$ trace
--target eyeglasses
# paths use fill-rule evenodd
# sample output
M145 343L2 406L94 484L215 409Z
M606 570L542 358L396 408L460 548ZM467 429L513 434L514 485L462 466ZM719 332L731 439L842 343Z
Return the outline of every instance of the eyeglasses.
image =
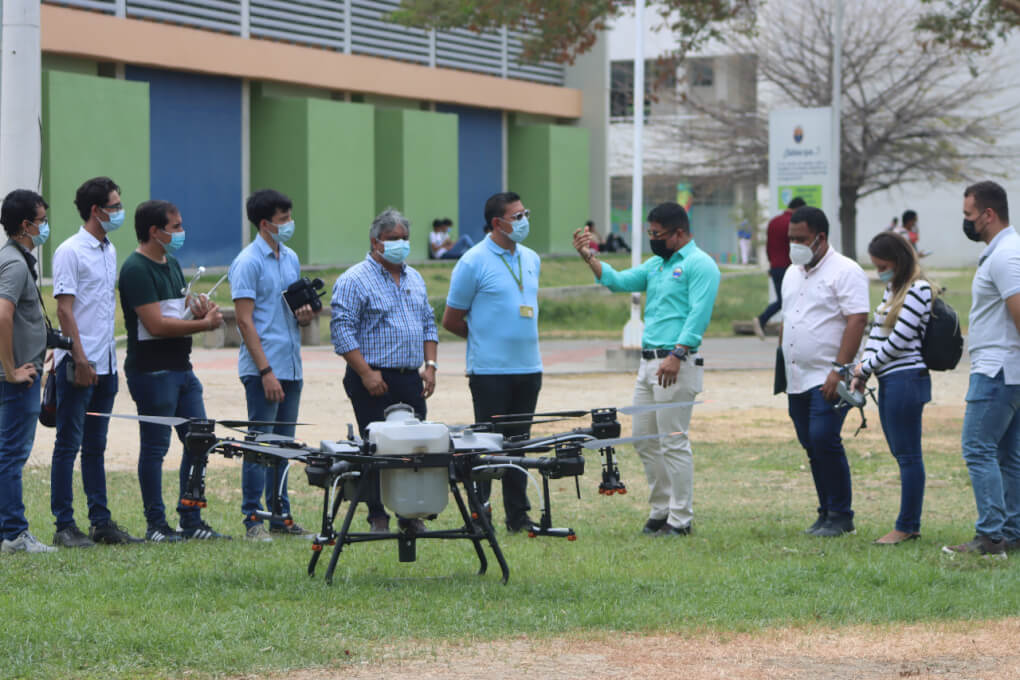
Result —
M647 229L646 232L649 237L654 240L662 239L673 232L668 231L656 232L651 229Z
M119 211L123 209L123 203L118 203L113 205L103 207L104 212L114 212Z
M530 210L526 209L522 211L514 214L510 216L509 221L518 221L524 218L530 218Z

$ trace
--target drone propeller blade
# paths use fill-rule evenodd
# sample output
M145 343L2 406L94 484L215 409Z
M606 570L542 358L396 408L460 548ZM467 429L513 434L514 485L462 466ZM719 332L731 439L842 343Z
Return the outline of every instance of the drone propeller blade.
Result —
M562 419L569 418L577 418L586 416L590 414L591 410L569 410L567 411L560 411L536 413L523 413L495 415L492 419L501 421L509 419L518 419L540 417L553 417Z
M223 444L229 448L255 453L269 455L285 459L293 459L307 454L308 452L302 449L296 449L279 447L251 442L229 441Z
M668 432L646 435L625 437L612 439L592 439L581 444L584 449L596 450L610 446L616 446L644 440L663 438L669 436L682 435L687 433L681 431Z
M119 414L107 413L87 412L87 415L102 417L127 419L152 424L164 425L173 427L187 423L191 419L180 417Z
M247 427L270 427L280 425L308 425L307 423L293 422L271 421L236 420L217 420L217 424L228 428Z
M519 420L500 420L493 424L500 426L509 425L532 425L546 423L558 422L569 419L568 417L545 418L529 418L526 416Z
M679 402L632 405L621 407L617 409L618 412L627 415L639 414L672 408L685 407L703 403L702 401L685 401Z
M298 443L298 441L293 437L286 436L273 433L261 433L257 431L251 431L250 434L256 435L254 442L285 442Z

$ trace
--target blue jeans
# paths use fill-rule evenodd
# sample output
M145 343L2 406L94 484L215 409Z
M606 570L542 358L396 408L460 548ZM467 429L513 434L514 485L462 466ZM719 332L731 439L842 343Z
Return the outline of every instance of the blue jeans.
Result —
M73 472L75 459L80 447L82 481L87 501L90 524L96 527L108 523L112 517L107 505L104 457L110 418L86 416L86 412L110 413L118 390L118 374L99 375L97 385L77 387L67 379L67 367L73 364L68 356L57 366L54 376L56 380L56 434L51 467L51 508L58 532L74 524L73 509Z
M262 510L261 499L265 495L266 509L273 510L279 485L283 480L283 491L281 501L282 517L290 517L290 504L285 479L281 478L288 464L282 461L273 468L245 461L242 465L242 510L246 527L262 524L261 520L250 520L249 516L257 510ZM245 390L249 420L296 422L303 382L299 380L279 380L284 393L284 401L277 403L266 401L261 377L249 375L240 377ZM296 429L294 425L278 425L256 428L263 432L293 437ZM270 525L284 527L283 521L273 521Z
M819 503L818 512L838 512L852 516L852 493L850 471L840 433L848 408L835 409L835 402L826 401L819 386L806 392L788 395L789 415L793 421L798 439L807 452Z
M978 515L975 531L994 540L1004 538L1011 541L1020 539L1020 385L1005 385L1003 370L994 379L978 373L971 373L962 436L963 455L972 483Z
M474 245L474 240L467 234L461 236L451 248L440 257L440 259L458 259Z
M921 434L923 405L931 400L931 380L927 369L904 369L878 378L879 391L878 398L879 415L887 443L899 466L901 482L900 511L894 527L899 531L910 533L919 533L926 475L922 455Z
M192 418L205 418L202 385L191 370L183 371L160 371L127 375L127 384L139 415L173 416ZM145 517L149 529L159 528L167 523L162 495L162 465L170 444L171 432L169 426L147 423L139 423L140 447L138 472ZM181 527L186 529L197 527L201 523L200 508L181 506L180 497L186 489L192 459L185 448L179 473L180 487L177 509ZM188 425L177 426L177 434L183 444Z
M25 383L15 384L0 380L0 539L13 540L29 527L23 502L22 481L22 471L32 449L40 407L40 390L41 380L39 376L29 384Z
M786 271L787 267L769 268L769 274L773 283L777 298L774 302L770 303L762 313L758 317L760 324L764 328L768 322L782 307L782 281Z

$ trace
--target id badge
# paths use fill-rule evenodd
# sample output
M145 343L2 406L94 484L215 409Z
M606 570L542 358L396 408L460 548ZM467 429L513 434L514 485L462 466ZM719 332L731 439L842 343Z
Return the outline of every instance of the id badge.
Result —
M534 318L534 308L530 306L526 305L520 305L520 316L523 318Z

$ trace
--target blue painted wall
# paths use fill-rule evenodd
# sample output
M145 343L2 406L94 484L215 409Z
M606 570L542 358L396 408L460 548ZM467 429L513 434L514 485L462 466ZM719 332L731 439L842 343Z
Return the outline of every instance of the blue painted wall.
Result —
M185 244L177 256L183 267L229 265L241 248L242 205L241 150L241 83L238 79L204 76L170 71L127 66L126 79L149 82L150 115L151 198L171 201L180 208L187 236Z
M437 105L436 111L457 114L458 122L459 214L449 216L456 221L457 234L469 234L476 242L484 236L484 203L489 196L502 190L502 114L498 111L465 107Z

